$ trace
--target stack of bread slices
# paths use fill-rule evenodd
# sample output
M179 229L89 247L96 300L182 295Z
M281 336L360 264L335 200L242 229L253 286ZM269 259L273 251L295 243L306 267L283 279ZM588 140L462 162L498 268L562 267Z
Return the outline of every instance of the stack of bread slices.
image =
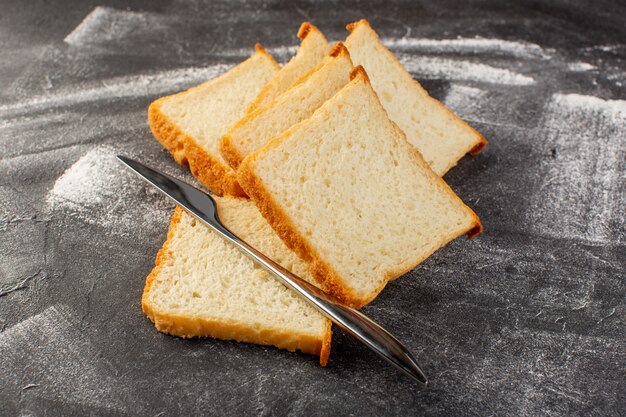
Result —
M383 44L366 20L347 25L350 33L345 42L330 45L322 33L310 23L303 23L298 33L301 43L296 55L281 68L259 44L251 57L219 77L174 95L160 98L149 106L149 124L155 137L181 165L188 165L196 179L215 194L220 220L237 235L286 268L346 304L358 308L372 301L388 282L409 271L442 246L461 235L471 237L482 231L479 219L440 178L466 154L479 152L487 143L483 137L427 93ZM142 301L143 310L161 332L183 337L212 337L261 344L318 355L325 366L330 351L331 326L328 320L233 247L178 207L172 218L167 238L158 255L155 268L147 279Z

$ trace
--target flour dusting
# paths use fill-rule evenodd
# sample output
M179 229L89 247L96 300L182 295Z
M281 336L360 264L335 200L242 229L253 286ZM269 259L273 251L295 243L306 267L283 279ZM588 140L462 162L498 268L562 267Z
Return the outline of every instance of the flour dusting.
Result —
M8 104L0 105L0 116L8 117L39 110L44 110L56 107L76 105L76 104L106 100L139 97L157 96L161 94L186 88L211 79L230 69L233 65L217 64L205 67L183 68L139 75L117 77L95 83L74 85L70 88L57 90L45 95Z
M112 41L124 39L130 34L139 30L146 29L153 31L164 25L163 17L151 13L130 11L113 9L109 7L97 6L72 32L65 37L64 42L74 46L84 46L96 41L100 42L105 41Z
M519 85L523 86L527 85L531 85L535 83L534 78L503 68L499 68L480 63L476 63L467 61L434 57L426 57L403 54L399 54L398 58L408 71L415 74L419 77L428 78L459 80L471 81L494 84Z
M115 157L118 152L106 145L89 151L65 172L56 182L47 199L50 210L73 217L90 224L96 224L115 234L126 235L141 227L156 227L166 224L171 213L172 205L155 190L143 182L120 163Z
M584 72L593 70L597 69L597 67L591 64L583 62L578 61L576 62L572 62L568 64L567 65L568 70L574 72Z
M507 55L519 58L533 58L548 59L550 56L543 48L536 44L519 41L510 41L498 39L477 37L471 38L439 39L415 38L385 38L381 39L384 44L391 49L406 52L424 52L447 53L483 53Z
M445 98L444 103L447 107L460 117L464 119L475 119L480 115L478 110L481 102L487 96L487 91L478 88L462 85L452 84L449 89Z
M598 116L600 118L608 117L611 122L617 126L626 121L626 100L605 100L597 97L578 94L557 94L553 96L553 104L557 107L568 109L572 112L580 112ZM561 124L553 120L549 127L561 127ZM621 125L622 128L626 127Z
M121 393L127 388L111 374L111 370L104 365L97 352L73 322L73 318L68 308L56 305L48 308L42 312L19 323L0 334L0 384L5 392L22 397L30 396L86 405L111 410L124 410ZM28 394L19 393L29 386Z
M539 190L534 193L529 206L528 227L540 234L545 234L555 237L565 237L594 242L616 242L622 234L626 203L624 189L623 158L626 151L626 100L605 100L595 97L576 94L554 94L546 107L544 124L546 131L543 141L543 153L546 157L538 168L542 174Z

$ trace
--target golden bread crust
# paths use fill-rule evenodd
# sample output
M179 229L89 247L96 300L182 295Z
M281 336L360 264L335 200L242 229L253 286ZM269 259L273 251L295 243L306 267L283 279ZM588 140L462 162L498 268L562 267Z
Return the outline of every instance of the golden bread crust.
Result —
M431 97L426 90L422 87L420 83L411 76L413 81L419 88L425 94L439 106L446 111L451 118L457 123L464 125L471 133L474 138L475 142L465 149L462 149L459 153L457 160L462 158L462 156L468 153L472 155L478 154L488 143L488 142L483 136L467 123L451 111L447 107L437 100ZM348 24L346 27L349 32L352 32L360 26L365 26L370 29L378 41L380 41L378 34L373 29L367 20L361 18L361 20ZM406 68L402 65L394 54L386 48L384 48L385 52L391 57L394 64L406 72ZM456 165L456 162L451 162L440 175L442 176L451 168Z
M268 109L273 107L278 99L278 97L263 107L248 111L240 120L238 120L220 140L219 149L221 155L231 168L237 170L244 158L236 144L233 143L233 139L228 133L248 123L257 116ZM332 48L328 56L335 58L344 56L349 59L350 55L348 50L342 42L337 42ZM310 70L297 80L290 88L291 89L298 85L303 83L326 63L322 61L317 66Z
M332 337L331 322L327 320L325 334L321 340L306 334L296 334L278 329L253 329L235 322L229 323L222 321L164 313L154 309L149 300L151 287L164 266L173 255L168 246L181 220L184 210L177 205L171 220L166 240L156 256L155 266L147 278L142 297L142 310L153 323L158 331L175 336L186 338L197 337L210 337L279 347L293 352L297 350L301 352L320 356L320 365L326 366L329 356Z
M352 69L350 73L350 79L351 81L359 77L367 81L367 83L370 83L369 77L367 73L362 65L358 65Z
M301 25L297 33L297 37L301 40L304 40L308 34L309 34L312 29L317 29L316 27L309 22L304 21Z
M340 301L353 307L359 308L371 302L382 290L386 285L388 281L411 270L421 263L438 248L420 258L399 266L386 274L380 286L367 297L359 297L351 290L343 285L341 276L323 260L309 242L297 230L285 212L274 199L260 179L254 175L254 164L256 159L276 147L291 134L292 127L278 137L273 139L261 149L249 155L244 159L237 172L239 182L244 190L256 204L268 222L289 248L295 252L304 260L308 262L312 276L319 282L322 289ZM418 164L422 166L434 181L445 187L446 192L465 205L460 199L442 179L432 171L421 155L406 139L403 131L392 122L394 127L403 139L403 144ZM482 226L477 215L471 210L474 221L470 229L449 237L446 242L451 240L465 233L471 238L482 230ZM362 82L371 86L366 72L362 66L356 66L351 73L351 83ZM374 94L379 103L382 109L378 96Z
M160 110L161 103L166 99L174 96L167 96L157 100L149 106L148 113L149 125L154 137L171 153L177 163L184 166L189 165L190 170L196 179L204 186L219 195L229 194L235 196L246 196L237 182L236 174L221 162L207 152L191 137L187 135Z
M264 217L287 246L309 264L309 268L313 277L318 282L321 289L343 303L356 307L360 307L360 303L354 303L355 296L340 284L339 276L321 259L307 241L297 231L282 208L278 205L261 181L253 174L251 166L257 153L253 153L244 159L237 172L239 181L242 186L255 203ZM269 143L262 149L267 149L271 145L276 145L278 137Z
M259 92L256 98L247 108L246 113L250 113L265 106L261 105L264 99L269 93L275 85L276 79L274 78L267 83ZM315 26L309 22L303 22L300 27L297 33L297 37L301 40L301 44L310 33L315 32L321 35L325 39L326 39L322 32ZM296 52L296 57L300 51Z
M320 365L325 367L327 364L331 349L332 333L332 324L330 320L326 320L326 328L325 335L323 339L322 346L319 354L320 356Z
M255 51L258 53L265 55L277 70L280 70L281 66L276 62L274 58L260 43L256 43L255 46Z
M220 141L219 150L222 156L226 161L232 169L236 170L241 163L243 159L242 155L239 152L237 147L233 143L233 138L227 134L222 137ZM242 123L245 123L255 114L256 110L252 112L248 113L233 126L233 128L237 126Z
M344 56L350 57L349 51L341 41L339 41L332 47L328 55L332 57L338 57L343 55Z
M182 218L183 210L180 206L176 206L168 228L167 239L159 250L156 257L155 266L151 272L147 277L142 296L142 309L144 313L150 317L153 314L151 306L148 299L151 287L155 278L158 276L168 258L172 256L172 255L168 247L168 243L174 236L175 231L179 224Z
M342 42L337 42L330 51L328 55L334 58L344 56L350 59L350 55L348 50ZM289 90L305 82L310 78L312 74L319 70L326 63L323 61L316 66L304 74L298 79L290 86ZM271 106L271 102L269 106L267 107Z

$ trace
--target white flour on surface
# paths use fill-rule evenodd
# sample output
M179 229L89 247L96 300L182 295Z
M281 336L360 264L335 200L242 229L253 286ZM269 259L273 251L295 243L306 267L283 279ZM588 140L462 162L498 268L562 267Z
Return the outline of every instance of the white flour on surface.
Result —
M554 94L546 107L544 121L545 135L543 152L545 156L538 169L542 172L542 182L538 190L533 194L529 207L527 227L539 234L558 238L564 237L604 243L615 242L623 225L625 198L623 190L624 176L624 155L626 151L626 100L608 100L576 94Z
M395 51L412 52L458 53L483 53L508 55L519 58L535 58L546 59L551 56L542 48L536 44L519 41L511 41L478 37L472 38L441 39L411 38L403 37L405 38L384 38L380 40L389 48Z
M443 102L447 107L460 117L467 120L470 119L475 120L480 119L481 114L479 108L481 101L487 96L487 91L477 88L463 85L451 84L451 85Z
M120 411L125 409L121 395L127 388L113 374L107 363L103 362L90 342L82 336L80 329L69 320L71 312L63 306L51 306L44 311L17 324L0 334L0 384L6 391L23 397L32 396L85 405ZM29 384L33 387L26 392L24 390Z
M0 105L0 117L7 117L17 114L52 108L108 99L114 99L155 96L167 92L186 88L211 79L230 69L233 65L221 64L216 64L202 68L183 68L146 74L118 77L84 85L78 84L66 89L61 89L42 96L26 99L15 103Z
M135 33L155 34L167 30L172 23L171 17L148 12L144 12L121 10L103 6L96 6L73 31L64 38L64 42L70 45L78 47L91 46L98 44L122 41ZM284 62L297 51L299 45L277 46L265 49L278 60ZM252 44L247 48L230 49L216 52L217 56L247 58L255 52Z
M98 224L114 234L124 235L134 233L140 227L157 227L166 224L172 212L172 205L155 190L146 184L118 161L115 157L117 153L112 147L104 146L90 150L66 171L55 183L47 198L49 209L54 212L73 217L90 224Z
M44 118L39 115L31 115L25 112L24 114L14 118L8 118L0 119L0 130L8 128L25 130L31 128L43 125L48 128L49 125L60 124L67 122L68 115L64 113L58 114L53 113L51 114L46 114Z
M567 66L568 70L574 72L584 72L593 70L597 69L597 67L591 64L583 62L577 61L578 62L574 62L567 64Z
M573 111L579 111L591 113L596 113L597 116L603 117L607 117L613 122L617 124L621 121L623 122L626 117L626 100L605 100L597 97L577 94L556 94L552 97L556 105L571 109ZM623 124L621 127L624 128Z
M408 71L422 78L428 78L458 80L463 80L494 84L517 85L531 85L535 83L534 78L506 69L493 67L485 64L445 58L416 56L404 54L399 54L398 58Z
M154 32L161 28L165 27L165 17L152 13L131 11L114 9L109 7L97 6L72 32L65 37L64 42L74 46L81 46L86 45L92 42L112 41L124 39L130 34L139 30L147 30Z

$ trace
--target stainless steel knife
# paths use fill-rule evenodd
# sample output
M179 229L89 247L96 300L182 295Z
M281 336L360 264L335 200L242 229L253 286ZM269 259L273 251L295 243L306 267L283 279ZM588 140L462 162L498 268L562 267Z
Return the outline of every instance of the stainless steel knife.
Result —
M364 344L410 377L424 386L428 383L427 378L408 349L390 333L359 311L341 304L314 286L303 280L270 259L238 237L220 222L215 202L210 195L182 181L157 171L131 159L118 155L117 158L141 177L216 232L273 275L281 282L296 293L342 329Z

